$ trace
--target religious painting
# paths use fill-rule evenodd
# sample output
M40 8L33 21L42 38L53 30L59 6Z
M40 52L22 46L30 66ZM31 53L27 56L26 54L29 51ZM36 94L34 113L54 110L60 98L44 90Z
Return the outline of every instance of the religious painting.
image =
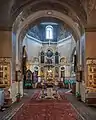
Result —
M55 67L55 77L59 77L59 68L57 67Z
M88 78L88 85L87 83L88 87L94 87L92 88L96 87L96 59L94 58L90 58L88 59L87 60L87 69L88 69L87 73L89 77Z
M43 51L42 51L40 56L41 58L40 59L40 63L44 63L44 61L45 55Z
M60 63L63 64L67 63L66 60L66 59L67 58L64 57L60 58Z
M10 83L10 78L11 74L10 69L10 58L0 58L0 87L9 87Z
M26 73L26 80L30 80L28 79L32 80L32 72L29 70L27 70Z
M64 78L65 76L65 68L63 67L61 67L61 78Z
M90 75L90 80L92 80L92 75Z
M3 70L3 66L0 66L0 71Z
M53 56L53 54L52 50L49 49L46 54L48 56L46 57L50 57L49 58Z
M7 70L7 66L5 66L5 70Z
M55 52L55 64L59 64L59 53L57 52Z
M35 71L33 73L33 81L34 83L38 82L38 73L39 72Z
M96 72L96 68L94 66L94 72Z

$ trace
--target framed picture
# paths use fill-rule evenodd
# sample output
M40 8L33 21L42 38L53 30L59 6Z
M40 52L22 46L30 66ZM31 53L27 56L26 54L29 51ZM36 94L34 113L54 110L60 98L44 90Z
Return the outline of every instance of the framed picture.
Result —
M96 79L96 74L94 74L94 79Z
M5 66L5 70L7 70L7 66Z
M96 72L96 67L94 67L94 72Z
M92 80L92 75L90 75L90 80Z
M92 72L92 69L91 66L89 71Z
M5 74L4 79L7 79L7 74Z
M3 69L3 66L1 64L0 66L0 71L4 70Z

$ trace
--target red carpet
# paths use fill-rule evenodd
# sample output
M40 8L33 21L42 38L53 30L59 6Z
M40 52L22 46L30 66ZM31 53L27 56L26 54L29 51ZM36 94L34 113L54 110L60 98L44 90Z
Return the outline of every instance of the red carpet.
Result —
M32 96L31 100L24 104L22 108L18 111L12 120L77 120L77 115L76 113L69 102L67 100L61 92L60 95L62 99L63 100L36 100L36 99L40 93L38 92L36 93Z

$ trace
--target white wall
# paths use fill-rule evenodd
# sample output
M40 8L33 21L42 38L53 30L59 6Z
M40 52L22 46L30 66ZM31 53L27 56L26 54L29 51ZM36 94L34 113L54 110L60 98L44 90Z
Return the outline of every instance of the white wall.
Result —
M38 52L41 50L42 44L40 44L29 39L25 37L25 39L23 41L23 45L27 46L26 47L27 54L28 56L28 60L32 60L34 56L35 57L38 57Z
M75 46L76 46L75 39L74 41L72 37L70 38L65 41L61 43L59 43L56 47L56 44L52 44L50 47L54 50L58 49L58 53L59 52L61 57L64 56L66 57L68 61L70 61L70 57ZM28 56L28 60L32 60L33 57L38 57L38 52L40 52L42 45L42 44L32 41L32 40L25 37L24 42L23 40L23 45L27 46L26 47L26 49ZM46 44L43 45L43 50L46 51L47 51L47 50L49 46Z
M63 42L57 45L58 49L58 51L59 51L61 56L65 56L68 61L70 61L70 57L75 46L76 46L75 39L74 41L72 37Z

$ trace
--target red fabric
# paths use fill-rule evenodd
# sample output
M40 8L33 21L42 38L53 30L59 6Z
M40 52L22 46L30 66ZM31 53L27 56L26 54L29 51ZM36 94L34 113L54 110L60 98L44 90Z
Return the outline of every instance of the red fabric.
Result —
M64 96L64 94L63 96L60 92L60 95L62 99L63 100L34 100L34 97L35 95L35 99L37 95L38 97L38 94L34 95L33 94L33 96L30 101L29 101L23 105L23 106L16 114L12 120L77 120L77 115L75 111L74 110L71 105Z

